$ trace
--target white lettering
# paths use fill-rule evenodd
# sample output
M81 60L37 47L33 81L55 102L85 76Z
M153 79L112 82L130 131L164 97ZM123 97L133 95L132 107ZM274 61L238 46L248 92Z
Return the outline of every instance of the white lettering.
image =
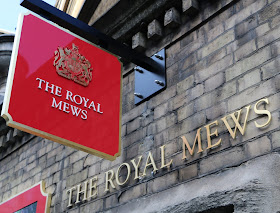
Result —
M73 102L72 96L73 94L71 91L67 90L66 96L66 100L67 100L71 99L69 100Z
M46 84L45 91L48 92L48 89L51 89L51 94L54 94L54 86L56 85L52 84L50 85L52 86L49 86L49 82L46 82Z
M70 105L72 110L72 114L77 117L79 115L81 111L81 109L75 106L71 105Z
M69 108L69 105L71 104L64 102L62 103L64 103L63 107L63 111L67 113L71 112L66 110L70 109Z
M62 107L62 101L60 101L57 105L55 98L53 97L52 107L54 108L58 108L59 106L59 110L62 110L61 105Z
M77 95L76 94L73 98L74 102L78 105L82 105L81 104L83 100L81 96ZM76 99L76 97L79 97L80 101L78 102Z
M82 110L82 113L81 118L84 120L88 119L87 118L87 111L86 110Z
M43 88L41 86L43 81L45 84L45 81L39 78L36 78L36 80L39 80L39 84L38 88L41 89Z
M94 101L92 101L89 106L88 109L91 109L91 106L95 112L96 111L95 104L94 106Z
M98 106L97 109L98 107L97 112L101 114L102 114L104 113L100 111L100 106L101 106L98 102Z
M85 97L82 97L82 98L84 101L84 107L87 107L87 103L89 100L88 98L87 101Z
M56 85L55 95L61 97L62 95L61 96L62 88L58 86L57 87Z

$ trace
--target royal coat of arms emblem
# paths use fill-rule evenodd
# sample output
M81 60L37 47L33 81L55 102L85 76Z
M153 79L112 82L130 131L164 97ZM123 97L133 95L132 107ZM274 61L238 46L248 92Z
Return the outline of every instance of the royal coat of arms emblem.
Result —
M84 86L88 86L89 83L92 79L92 71L91 64L84 56L79 53L79 48L74 44L72 44L72 49L66 48L58 47L54 54L55 54L55 58L53 64L56 68L56 72L61 76L71 80Z

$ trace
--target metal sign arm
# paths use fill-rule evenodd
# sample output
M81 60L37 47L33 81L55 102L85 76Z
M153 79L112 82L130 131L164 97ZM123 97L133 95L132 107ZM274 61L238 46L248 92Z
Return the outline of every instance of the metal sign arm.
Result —
M42 16L64 28L65 28L76 34L97 45L107 50L112 53L124 58L127 60L152 72L158 73L165 72L159 64L151 58L150 58L145 55L134 50L128 46L112 38L83 22L71 16L41 0L21 0L21 6L22 6Z

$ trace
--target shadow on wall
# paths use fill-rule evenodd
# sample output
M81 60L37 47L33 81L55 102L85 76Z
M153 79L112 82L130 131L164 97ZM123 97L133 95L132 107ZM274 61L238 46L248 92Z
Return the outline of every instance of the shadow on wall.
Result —
M3 34L1 35L0 36L0 104L4 103L3 102L6 85L9 67L12 51L13 46L14 36L13 34Z

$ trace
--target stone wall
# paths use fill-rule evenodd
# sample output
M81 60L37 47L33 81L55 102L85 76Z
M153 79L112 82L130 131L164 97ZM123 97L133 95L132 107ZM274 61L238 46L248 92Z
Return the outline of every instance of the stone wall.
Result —
M15 148L3 148L0 163L0 203L42 180L46 180L46 191L52 194L51 212L69 212L73 213L100 212L201 212L221 206L233 205L234 212L280 212L279 195L279 183L280 111L280 78L278 65L280 52L279 40L280 36L279 14L280 0L245 0L243 1L215 1L214 6L202 6L204 1L199 1L201 10L191 18L179 12L181 23L174 27L164 26L164 36L156 41L147 41L146 53L150 55L162 48L166 47L167 79L167 89L139 106L134 106L134 73L130 70L134 65L128 64L124 67L123 86L122 147L122 155L112 162L30 135L11 136ZM131 174L126 184L120 186L113 180L116 190L109 184L109 190L105 192L106 186L105 176L112 169L115 174L122 163L129 163L131 170ZM97 175L97 196L75 204L78 184L83 188L84 183ZM240 121L246 120L245 116L248 111L247 124L243 136L238 128L234 138L222 120L225 116L233 132L235 126L230 114L240 110ZM183 143L182 137L187 139L191 146L199 129L201 129L202 152L196 143L192 156ZM256 108L271 112L271 122L263 127L256 127L268 121L268 114L258 114L254 108L260 99L267 99L269 103L261 102ZM134 179L136 174L131 159L137 163L141 157L139 178ZM206 125L210 128L212 144L220 144L210 149ZM147 166L146 175L143 175L147 158L155 160L154 165ZM127 170L123 167L118 177L123 181L127 176ZM7 140L8 132L3 131L0 142ZM75 186L69 208L69 190ZM132 28L131 35L138 33ZM172 161L171 166L161 166L167 164ZM162 156L164 149L164 163Z

